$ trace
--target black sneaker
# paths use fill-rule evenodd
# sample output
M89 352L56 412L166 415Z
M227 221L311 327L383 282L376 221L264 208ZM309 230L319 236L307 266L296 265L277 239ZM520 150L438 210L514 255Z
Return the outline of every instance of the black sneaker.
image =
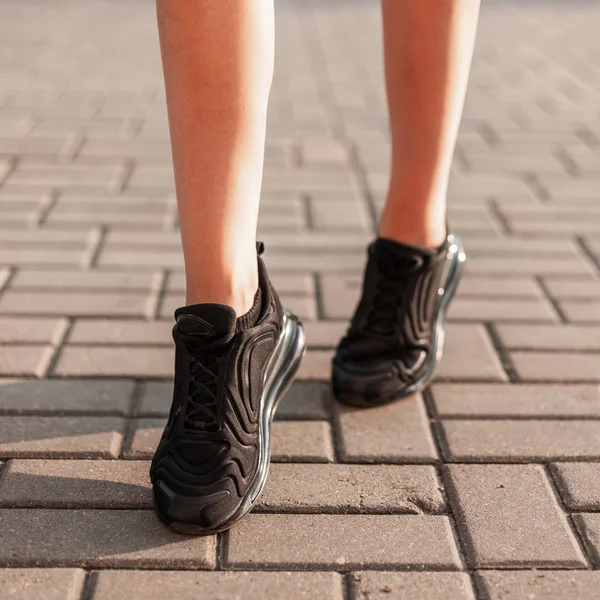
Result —
M231 307L219 304L200 304L177 309L173 334L176 346L174 396L168 421L151 466L155 508L160 518L174 530L191 534L212 534L229 528L245 515L255 503L266 481L270 456L270 425L277 403L289 386L300 364L305 347L303 328L296 316L284 310L270 282L263 261L259 256L259 281L262 297L262 306L255 326L236 331L236 314Z
M371 406L385 404L421 390L430 380L441 357L444 337L444 318L447 307L455 292L466 256L463 245L457 236L448 235L444 244L436 250L401 244L387 239L378 239L369 246L362 296L347 333L338 346L332 367L332 385L335 396L342 403L358 406Z

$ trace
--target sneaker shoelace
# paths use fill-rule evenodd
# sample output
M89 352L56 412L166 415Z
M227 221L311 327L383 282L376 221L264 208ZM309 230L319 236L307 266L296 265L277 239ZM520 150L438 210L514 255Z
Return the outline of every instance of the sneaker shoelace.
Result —
M388 337L395 334L398 321L401 317L401 309L406 303L406 294L413 286L414 280L419 276L424 260L419 257L382 257L377 262L378 274L376 291L366 319L365 331Z
M218 374L223 352L223 345L216 342L209 345L201 343L189 336L183 334L184 341L191 357L189 368L190 375L189 394L185 418L185 427L194 431L215 432L219 429L217 397Z

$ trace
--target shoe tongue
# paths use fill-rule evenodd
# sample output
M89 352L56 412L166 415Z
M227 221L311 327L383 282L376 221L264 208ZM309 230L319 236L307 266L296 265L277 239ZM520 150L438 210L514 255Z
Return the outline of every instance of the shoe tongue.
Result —
M210 343L215 340L223 338L224 343L228 341L235 335L236 327L236 312L228 305L207 303L187 306L177 309L175 313L175 318L179 330L183 333L197 337L199 342L203 342Z

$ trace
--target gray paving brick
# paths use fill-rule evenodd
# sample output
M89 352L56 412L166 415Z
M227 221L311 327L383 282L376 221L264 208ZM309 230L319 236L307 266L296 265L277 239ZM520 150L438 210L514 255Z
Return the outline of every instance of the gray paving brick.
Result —
M40 377L44 375L50 364L55 349L51 346L29 345L21 345L17 346L0 346L0 372L1 376L18 377L27 376Z
M127 600L138 595L148 600L160 600L166 596L180 600L196 600L200 589L204 598L232 598L239 597L242 589L244 600L262 600L266 598L277 600L300 600L317 597L324 600L342 600L344 596L341 576L336 573L310 572L301 573L287 572L206 572L106 570L97 572L93 600Z
M540 384L502 385L460 384L434 384L432 390L437 412L443 417L482 417L505 418L516 417L520 418L553 417L600 417L600 389L594 385L562 385Z
M522 567L585 567L586 563L566 520L555 499L542 467L535 465L453 465L448 468L451 482L448 492L455 511L462 539L467 551L467 561L472 568Z
M600 327L569 325L518 325L498 324L497 330L502 340L504 347L511 350L600 350Z
M600 382L600 355L594 354L555 352L550 353L532 352L511 352L510 356L520 377L526 381L575 382Z
M469 298L461 297L455 299L450 306L448 313L449 319L471 321L493 321L500 322L504 321L513 322L525 321L530 322L558 322L558 317L549 304L541 299L536 300L514 299Z
M593 269L583 260L563 259L532 259L510 258L487 258L471 258L467 263L465 272L472 276L476 275L488 276L493 275L520 276L543 275L559 275L564 278L576 278L591 274Z
M600 513L591 513L589 514L578 514L573 516L574 521L578 529L582 536L585 545L593 563L597 569L600 564Z
M341 339L345 334L349 324L348 321L304 321L303 324L305 331L308 347L317 348L335 348Z
M173 382L145 382L143 386L140 400L137 412L139 416L168 416L173 394Z
M325 318L332 319L347 319L352 315L357 305L360 296L362 283L362 275L356 274L344 274L326 273L320 277L321 285L321 299Z
M320 380L329 381L331 374L331 361L333 357L333 350L321 350L309 349L304 356L297 375L297 380Z
M144 377L173 378L173 348L164 348L125 346L112 347L88 346L73 345L65 347L62 351L53 374L60 376L81 376Z
M141 510L104 510L2 509L0 513L0 565L6 567L49 566L168 568L215 568L215 537L183 536L170 531L158 520L152 511ZM21 531L19 536L13 535L12 531Z
M566 460L598 460L600 456L600 421L561 420L495 420L491 421L475 420L452 420L443 422L444 439L447 445L446 458L453 462L516 462Z
M483 326L478 325L449 323L446 327L446 333L445 346L441 361L435 374L438 379L480 381L506 381L507 377L496 353Z
M133 426L133 436L130 442L130 447L124 449L124 454L125 458L133 458L137 459L144 458L152 458L160 440L166 423L166 418L139 418L134 421Z
M0 343L38 343L57 344L61 339L66 330L67 322L65 319L23 318L0 318Z
M274 463L270 469L268 483L257 505L259 509L275 512L379 513L438 514L445 510L434 467L421 465L390 465L292 464Z
M275 421L272 426L272 444L271 449L273 461L296 462L333 462L334 455L330 424L324 421Z
M600 323L600 303L596 301L590 302L561 302L560 305L568 320L577 323L587 323L591 322L596 323Z
M15 600L38 600L42 598L46 600L78 600L81 595L85 579L85 571L78 569L57 568L53 569L16 569L0 569L0 597Z
M18 266L25 265L37 266L38 265L50 265L74 267L77 268L82 262L84 257L83 250L60 250L46 249L42 250L30 249L0 249L0 263ZM30 218L28 222L33 222Z
M134 387L133 381L117 380L96 380L88 379L84 381L64 380L7 380L0 380L0 413L22 414L51 413L79 413L83 414L114 413L125 415L129 413Z
M475 598L470 580L466 573L441 573L429 572L425 573L409 572L385 572L365 571L352 574L351 579L351 600L425 600L448 600L474 600Z
M591 300L600 298L600 281L596 280L575 281L569 280L555 280L546 278L545 283L549 291L553 297L559 300Z
M115 417L31 416L1 416L0 421L0 457L27 458L59 457L71 458L113 458L118 455L121 445L124 420Z
M11 288L21 290L33 289L40 290L75 290L79 291L86 290L98 290L104 292L112 290L149 291L155 286L160 275L156 273L123 272L85 271L22 270L21 268L11 282ZM54 232L46 231L45 234L53 233L62 234L67 232Z
M550 570L538 571L479 571L475 576L480 583L486 600L521 600L525 598L551 600L562 600L566 598L570 600L600 600L600 573L589 571L554 571Z
M556 463L550 467L566 507L574 511L600 511L600 463Z
M15 459L8 462L0 479L0 506L16 508L30 507L43 508L152 508L152 501L149 478L149 463L145 461L111 460L29 460Z
M281 401L277 409L276 418L283 419L328 419L327 401L330 396L329 387L324 384L317 382L296 382L291 387Z
M134 292L117 294L111 293L71 293L49 292L40 293L36 292L21 292L9 290L0 300L0 314L29 315L88 316L130 316L145 317L148 309L148 295Z
M531 279L476 277L463 277L458 288L458 297L467 297L474 296L478 297L531 299L540 297L541 293L539 287L535 281Z
M436 460L437 456L429 428L428 420L421 397L417 395L389 405L370 409L368 411L340 406L338 418L341 446L341 454L344 461L351 462L384 462L388 463L409 462L431 462Z
M172 346L172 323L168 321L150 321L118 319L77 319L69 336L69 344L142 345L151 345Z
M456 570L460 564L447 517L442 516L412 515L273 515L251 514L230 531L225 563L236 568L253 567L298 567L316 569L356 569L371 567L382 569L402 566L418 568L432 567ZM398 539L409 540L419 540L419 544L409 543L398 544Z

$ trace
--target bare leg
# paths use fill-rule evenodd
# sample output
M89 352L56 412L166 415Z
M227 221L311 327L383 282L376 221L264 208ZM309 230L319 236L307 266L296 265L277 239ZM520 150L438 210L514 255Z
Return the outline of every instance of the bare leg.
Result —
M479 0L382 0L384 28L385 67L392 140L392 171L387 200L380 222L380 235L400 242L433 247L444 242L446 226L446 195L454 147L461 116L471 61L479 9Z
M177 196L186 272L187 304L210 302L229 304L240 316L251 307L258 283L255 241L264 152L267 102L272 79L274 55L274 25L273 0L157 0L158 21L169 117Z

